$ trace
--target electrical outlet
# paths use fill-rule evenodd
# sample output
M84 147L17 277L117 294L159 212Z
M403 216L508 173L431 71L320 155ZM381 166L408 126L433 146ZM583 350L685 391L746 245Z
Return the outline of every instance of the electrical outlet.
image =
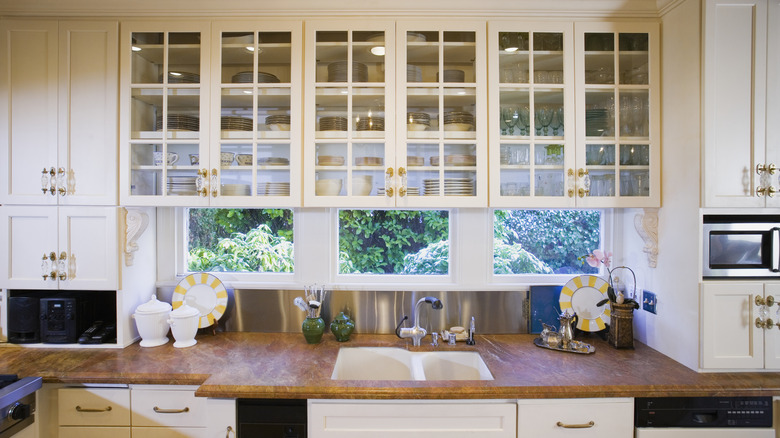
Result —
M648 290L644 290L642 296L643 294L642 306L643 310L647 311L651 313L656 314L657 300L656 294Z

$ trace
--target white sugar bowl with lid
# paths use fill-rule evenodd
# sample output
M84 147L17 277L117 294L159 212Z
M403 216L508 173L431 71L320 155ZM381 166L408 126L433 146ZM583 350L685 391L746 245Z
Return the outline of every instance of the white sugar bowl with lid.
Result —
M167 336L169 329L167 321L171 312L171 305L165 302L160 302L154 294L149 301L138 306L135 312L132 316L135 319L138 331L142 339L140 343L141 347L153 347L165 344L169 340Z
M188 298L185 303L172 311L168 320L175 340L173 346L177 348L182 348L192 346L196 344L195 336L199 327L200 311L194 307L190 306L187 302L191 302L191 298Z

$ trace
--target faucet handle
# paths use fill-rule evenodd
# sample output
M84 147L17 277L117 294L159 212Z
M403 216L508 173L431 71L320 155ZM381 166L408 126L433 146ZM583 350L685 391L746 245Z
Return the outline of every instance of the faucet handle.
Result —
M401 327L403 324L408 318L407 314L406 316L405 314L398 324L395 330L395 334L396 334L398 338L403 339L403 338L400 333Z

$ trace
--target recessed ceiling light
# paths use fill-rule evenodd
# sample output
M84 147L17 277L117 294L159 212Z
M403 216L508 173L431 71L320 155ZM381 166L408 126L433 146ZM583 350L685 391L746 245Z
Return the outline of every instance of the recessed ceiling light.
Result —
M510 52L514 52L518 50L518 47L507 47L503 49L505 50L503 51Z
M179 72L170 71L172 72L169 72L169 75L172 76L180 76L183 74Z
M137 46L131 46L131 50L134 52L138 52L142 50L143 49Z

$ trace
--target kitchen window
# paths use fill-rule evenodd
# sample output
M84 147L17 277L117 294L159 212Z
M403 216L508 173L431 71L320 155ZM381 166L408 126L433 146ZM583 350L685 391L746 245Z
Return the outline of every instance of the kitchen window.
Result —
M598 248L613 250L613 231L619 218L611 209L589 210L529 210L469 209L424 210L309 208L282 210L157 208L158 268L160 282L173 282L192 271L209 270L233 287L268 288L296 288L317 283L330 287L366 290L485 290L536 284L563 284L576 274L596 272L578 259ZM283 255L277 263L263 266L245 265L240 256L217 255L220 241L224 248L238 248L249 239L249 217L272 219L264 225L257 240L266 245L266 257ZM539 260L540 270L518 269L513 257L526 251ZM213 258L229 260L235 264L205 264ZM243 222L247 227L225 226Z
M294 250L293 211L283 209L234 209L190 208L186 213L187 227L186 271L258 272L265 273L294 273Z
M603 211L597 210L530 209L526 210L494 210L493 269L494 275L574 275L599 272L585 263L583 258L594 250L603 248Z

